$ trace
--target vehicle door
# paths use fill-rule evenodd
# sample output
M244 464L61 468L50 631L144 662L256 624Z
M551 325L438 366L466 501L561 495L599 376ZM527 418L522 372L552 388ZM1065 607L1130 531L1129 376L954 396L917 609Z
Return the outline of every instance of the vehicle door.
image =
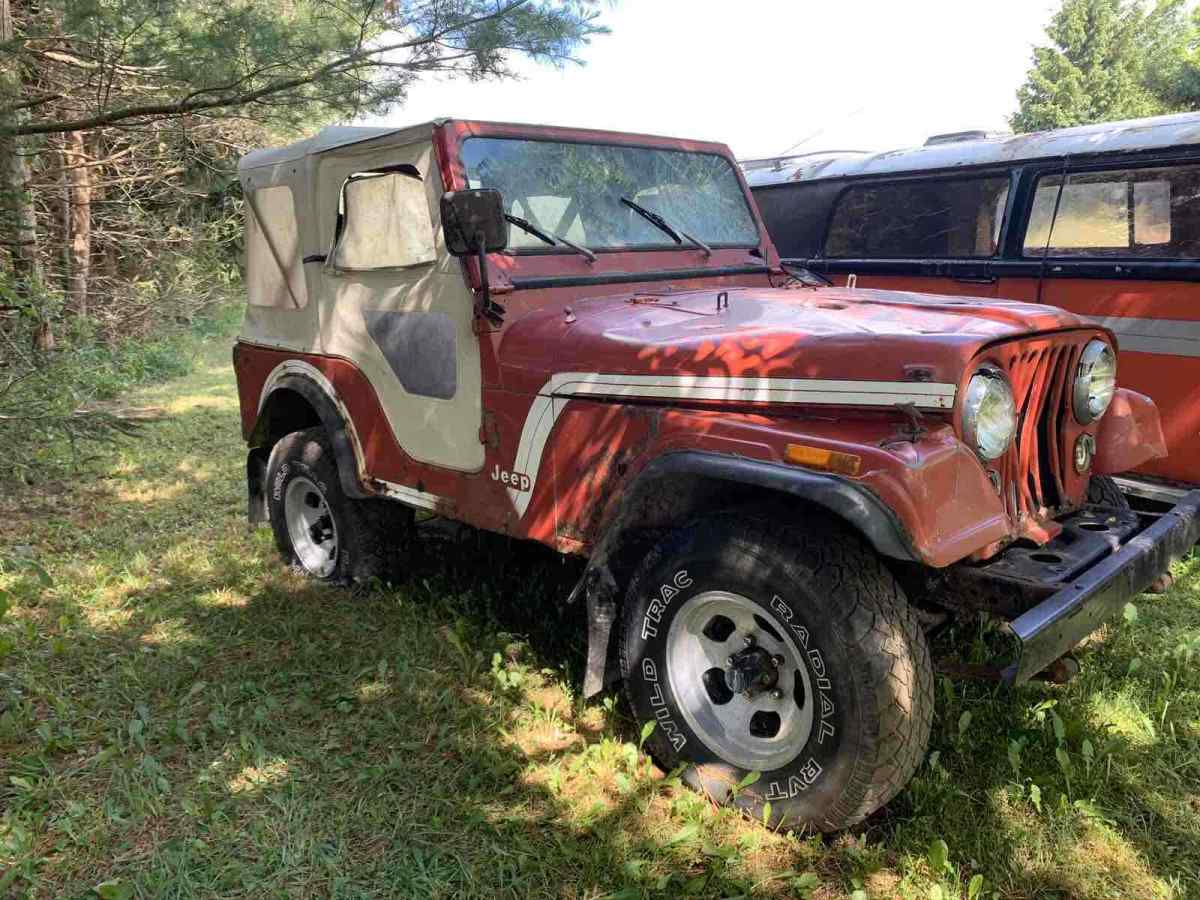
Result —
M483 465L480 350L473 324L473 304L457 261L447 254L441 232L439 206L443 182L428 129L417 139L403 137L323 154L315 179L321 198L321 222L331 241L324 267L321 326L322 352L348 359L365 374L377 396L392 433L405 452L419 462L466 472L478 471Z

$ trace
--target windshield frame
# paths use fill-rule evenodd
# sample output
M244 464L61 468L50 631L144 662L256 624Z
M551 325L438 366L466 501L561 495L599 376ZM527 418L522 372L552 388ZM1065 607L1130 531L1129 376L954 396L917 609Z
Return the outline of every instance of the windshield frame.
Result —
M454 189L463 189L469 185L464 152L466 143L473 139L501 140L638 149L651 151L684 153L717 158L726 164L741 193L742 201L755 232L754 238L736 242L705 241L713 251L753 251L765 258L768 241L757 207L753 202L743 174L735 159L724 147L703 142L666 138L656 139L643 135L628 135L579 129L561 129L551 126L513 126L455 122L451 124L460 126L452 155ZM599 257L615 254L674 251L695 253L700 249L686 240L679 243L669 240L664 233L662 241L612 246L584 245ZM576 255L570 248L542 245L525 247L510 247L504 252L515 257L560 257ZM678 223L668 220L678 231Z

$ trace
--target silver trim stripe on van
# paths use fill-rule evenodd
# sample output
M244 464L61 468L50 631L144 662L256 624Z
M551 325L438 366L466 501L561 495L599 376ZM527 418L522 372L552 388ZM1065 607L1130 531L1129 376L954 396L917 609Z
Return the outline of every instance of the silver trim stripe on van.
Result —
M1120 350L1190 357L1200 357L1200 321L1122 317L1100 317L1092 316L1090 320L1110 329L1118 336Z

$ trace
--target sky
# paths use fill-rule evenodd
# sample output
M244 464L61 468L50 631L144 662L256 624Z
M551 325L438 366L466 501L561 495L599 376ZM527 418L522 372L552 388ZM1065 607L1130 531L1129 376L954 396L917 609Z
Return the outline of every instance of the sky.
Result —
M833 149L884 150L919 145L932 134L972 129L1007 130L1006 119L1016 108L1016 92L1030 65L1033 45L1045 43L1044 29L1060 0L737 0L620 0L602 7L601 21L612 30L578 52L585 65L560 69L521 61L521 80L477 83L428 78L411 88L407 105L371 122L412 123L445 116L612 129L725 142L740 159Z

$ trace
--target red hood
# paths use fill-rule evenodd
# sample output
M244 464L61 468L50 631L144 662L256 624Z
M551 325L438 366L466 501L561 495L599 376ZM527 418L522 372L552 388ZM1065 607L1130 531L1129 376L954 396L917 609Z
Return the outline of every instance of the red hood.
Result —
M638 292L572 301L569 307L556 304L528 313L510 324L501 340L499 361L505 388L531 393L540 390L553 373L578 372L661 375L746 376L882 381L924 380L957 385L967 364L987 344L1018 336L1094 325L1068 312L1044 305L877 290L740 288L723 291ZM718 310L718 296L727 293L727 307ZM927 370L915 377L914 368Z

